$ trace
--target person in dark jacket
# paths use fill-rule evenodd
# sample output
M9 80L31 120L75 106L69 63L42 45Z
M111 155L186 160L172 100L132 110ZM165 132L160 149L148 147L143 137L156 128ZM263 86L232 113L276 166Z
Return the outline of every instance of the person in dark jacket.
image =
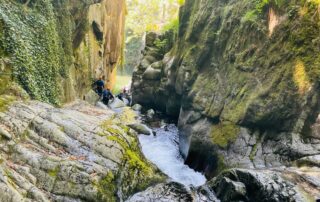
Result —
M121 100L122 101L124 101L124 99L127 99L128 101L129 106L131 106L131 96L129 92L130 91L124 88L122 92L118 95L117 94L117 98Z
M97 90L95 90L98 95L101 96L102 96L103 91L105 86L105 84L102 78L100 77L95 83L96 89Z
M106 105L108 105L109 101L110 100L114 99L114 97L110 90L111 89L104 89L102 93L102 102Z

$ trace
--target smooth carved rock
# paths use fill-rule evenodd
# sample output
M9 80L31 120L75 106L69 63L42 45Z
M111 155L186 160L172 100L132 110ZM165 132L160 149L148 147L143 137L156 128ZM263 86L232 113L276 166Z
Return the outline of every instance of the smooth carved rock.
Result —
M96 104L99 100L100 99L99 95L92 90L90 90L89 93L88 92L85 96L85 101L91 104L92 105L96 105Z
M161 76L161 70L154 69L150 66L149 66L142 76L144 78L142 79L151 80L160 80Z
M308 156L297 160L297 163L303 166L303 165L308 166L316 166L320 168L320 155L316 155L312 156Z
M127 125L131 128L137 132L137 133L147 135L151 135L153 134L152 130L145 125L143 124L130 124L132 125Z
M155 115L155 111L152 109L151 109L147 111L147 118L151 120L152 119L153 119Z
M235 201L301 201L301 202L306 200L305 192L301 190L296 184L289 181L283 178L281 172L274 171L270 170L258 170L236 169L232 169L222 173L221 175L209 182L209 186L214 190L218 197L222 202Z
M138 104L134 104L136 105L132 106L132 109L135 111L141 111L142 110L142 106Z
M8 140L12 139L12 135L7 131L0 126L0 135L6 138L6 139L10 139Z
M182 185L175 183L170 183L168 184L160 184L153 187L151 187L144 191L136 194L127 200L126 202L155 202L153 201L162 202L168 202L189 201L193 201L193 197L191 192L189 191Z
M1 142L0 175L0 201L16 202L25 201L93 201L116 200L113 197L123 200L142 183L148 184L148 179L158 175L154 173L154 169L141 155L133 132L128 130L121 120L121 112L116 114L110 110L97 108L82 102L74 103L58 109L43 103L34 101L25 103L16 103L0 116L0 124L1 134L5 134L7 140ZM135 160L144 165L146 170L139 174L135 167L124 161L127 150L135 152ZM113 186L122 193L120 194L107 190ZM116 172L124 177L117 179L109 176L116 176ZM102 188L99 186L106 186L105 180L109 188ZM11 131L10 141L7 131ZM117 185L112 181L117 180ZM118 140L119 136L123 138Z

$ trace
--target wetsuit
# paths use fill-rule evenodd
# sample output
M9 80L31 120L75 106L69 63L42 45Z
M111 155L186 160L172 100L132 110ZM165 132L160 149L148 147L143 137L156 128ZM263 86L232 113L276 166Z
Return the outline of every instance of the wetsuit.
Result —
M105 85L103 80L97 80L95 84L96 84L96 92L100 97L102 95L103 91Z
M113 94L108 90L103 90L102 95L103 98L102 101L105 105L108 105L109 101L109 100L114 98Z

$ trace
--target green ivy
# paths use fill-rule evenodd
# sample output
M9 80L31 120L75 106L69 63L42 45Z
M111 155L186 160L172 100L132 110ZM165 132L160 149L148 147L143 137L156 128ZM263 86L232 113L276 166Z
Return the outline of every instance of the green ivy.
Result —
M287 2L287 0L255 0L254 3L254 8L246 13L242 19L243 22L249 21L252 22L256 22L261 14L263 13L268 6L272 5L278 9L284 6Z
M169 43L168 40L169 39L164 39L162 40L158 38L157 38L154 43L154 45L158 48L161 53L161 54L165 54L168 48Z
M9 55L12 62L12 68L13 76L31 96L31 98L58 105L59 101L60 87L58 81L59 76L67 77L68 68L71 64L70 56L72 52L71 35L70 25L66 24L62 25L62 28L57 29L58 23L56 14L50 0L42 0L34 1L28 6L8 0L4 0L0 5L0 19L3 23L3 34L0 40L4 49ZM60 38L59 34L64 37ZM61 15L59 19L63 18Z

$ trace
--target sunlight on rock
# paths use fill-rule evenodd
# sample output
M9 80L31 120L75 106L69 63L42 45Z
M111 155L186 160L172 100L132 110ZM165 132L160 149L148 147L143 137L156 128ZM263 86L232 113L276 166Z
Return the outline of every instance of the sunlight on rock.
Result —
M269 36L271 36L275 28L279 23L279 16L277 16L274 10L274 9L271 8L269 11Z
M306 71L304 63L300 60L298 60L295 65L294 76L293 74L295 84L297 85L299 92L300 95L304 95L306 92L310 90L311 86L311 84Z

